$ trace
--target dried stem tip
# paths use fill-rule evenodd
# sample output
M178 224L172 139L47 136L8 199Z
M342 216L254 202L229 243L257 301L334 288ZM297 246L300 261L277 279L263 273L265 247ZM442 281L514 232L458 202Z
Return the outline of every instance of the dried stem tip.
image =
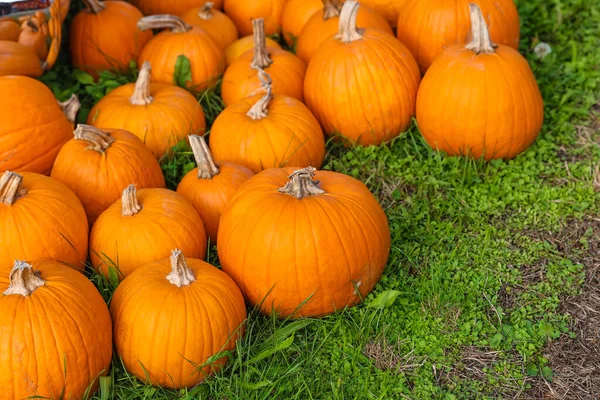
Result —
M142 206L138 203L137 193L135 185L131 184L123 191L122 198L122 216L134 216L142 210Z
M102 154L106 151L115 140L109 133L103 131L96 127L89 125L79 124L74 132L74 136L76 140L80 140L87 141L89 145L86 150L91 150L96 151Z
M479 6L475 4L469 4L469 11L471 23L472 40L465 48L474 52L477 54L494 54L495 50L498 46L492 42L487 24Z
M191 283L195 281L195 277L192 271L188 266L184 257L180 249L174 249L170 258L172 270L170 274L167 276L167 280L172 284L179 288L190 285Z
M219 174L219 170L213 158L209 148L205 140L202 136L194 135L189 135L188 138L198 169L198 179L212 179L214 176Z
M324 194L326 192L317 186L319 182L313 180L315 175L316 169L310 166L306 168L294 171L289 177L290 181L282 188L278 189L279 192L293 196L298 199L302 199L309 196L315 196Z
M14 266L10 274L10 281L8 289L2 294L6 296L11 295L20 295L24 297L30 296L36 289L44 285L45 281L40 277L39 272L34 271L31 265L24 261L15 261Z

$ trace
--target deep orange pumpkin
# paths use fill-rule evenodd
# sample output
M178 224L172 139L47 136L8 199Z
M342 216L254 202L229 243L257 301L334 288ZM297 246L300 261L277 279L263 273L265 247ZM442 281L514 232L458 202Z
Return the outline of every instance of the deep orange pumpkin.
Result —
M19 43L5 40L0 40L0 77L7 76L18 75L36 78L41 76L44 72L43 65L36 53L30 48Z
M209 1L212 1L215 9L222 9L223 0L130 0L130 2L136 6L146 15L168 14L175 15L180 15L190 9L197 7L201 7Z
M231 44L225 49L226 65L228 66L237 60L244 54L250 50L254 49L254 42L255 40L253 35L240 38ZM266 36L266 44L268 48L276 48L281 49L281 46L277 42L270 38Z
M401 7L408 1L414 1L412 0L360 0L359 2L372 9L384 17L392 27L396 27L398 21L398 17Z
M28 16L21 24L21 31L19 35L18 42L34 51L34 52L38 57L40 61L45 61L48 54L48 45L47 40L49 33L46 21L45 16L42 12L36 12L36 14L32 16Z
M282 15L282 28L284 39L289 46L293 46L296 42L304 26L313 14L322 9L322 0L289 0L285 3Z
M12 41L17 42L21 29L19 25L16 20L9 17L4 18L0 20L0 41Z
M224 0L223 8L226 14L233 20L242 36L248 35L252 34L253 30L252 22L254 19L263 18L265 23L265 31L268 36L279 32L281 27L281 19L284 6L287 0Z
M452 155L467 155L471 157L488 159L503 158L513 158L525 150L535 141L542 127L544 116L543 100L535 78L525 58L509 46L496 45L492 42L481 10L475 5L470 5L474 40L470 44L450 47L437 57L425 75L418 94L417 103L417 123L423 136L430 146Z
M191 25L197 26L207 32L220 48L224 49L234 42L238 39L238 32L236 27L232 20L223 12L214 9L214 2L208 2L203 6L190 9L181 15L182 20Z

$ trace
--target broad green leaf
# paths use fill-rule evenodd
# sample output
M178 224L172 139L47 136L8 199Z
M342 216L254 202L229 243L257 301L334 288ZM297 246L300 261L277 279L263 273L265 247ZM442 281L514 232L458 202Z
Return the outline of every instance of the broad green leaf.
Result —
M402 292L395 290L388 290L381 293L366 306L369 308L384 309L390 307L394 303L396 299Z
M174 83L179 86L185 88L187 83L188 82L192 81L191 67L190 60L184 55L182 54L178 56L175 64L174 79Z

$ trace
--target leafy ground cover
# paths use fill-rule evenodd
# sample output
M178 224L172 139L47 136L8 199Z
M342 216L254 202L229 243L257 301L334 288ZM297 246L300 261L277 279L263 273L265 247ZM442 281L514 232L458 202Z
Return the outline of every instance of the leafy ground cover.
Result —
M388 215L392 234L392 249L385 274L373 293L359 306L320 320L280 321L251 312L246 334L225 370L195 389L176 391L150 387L128 375L116 357L110 375L104 378L95 399L270 399L413 399L546 398L591 399L600 396L600 248L600 2L586 0L522 0L518 2L522 25L521 51L529 60L545 99L545 126L535 146L514 160L489 162L447 157L428 149L415 126L392 142L380 147L345 149L329 144L325 168L348 174L364 181L380 200ZM113 88L134 78L135 66L130 76L105 75L97 85L87 75L71 69L65 47L60 64L42 78L62 100L74 92L81 95L84 108L78 117L82 123L92 104ZM171 188L194 164L189 149L181 145L172 159L163 159L163 167ZM210 123L222 107L217 91L203 94L200 99ZM90 273L108 302L115 286ZM539 42L548 43L553 51L543 57L533 51ZM209 253L209 261L218 266L215 250Z

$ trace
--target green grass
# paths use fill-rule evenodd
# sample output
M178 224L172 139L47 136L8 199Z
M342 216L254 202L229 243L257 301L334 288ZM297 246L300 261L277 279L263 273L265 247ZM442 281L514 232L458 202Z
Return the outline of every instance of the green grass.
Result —
M118 358L93 399L398 399L533 398L566 380L559 374L560 366L545 352L554 340L569 340L577 335L566 299L581 295L585 287L590 249L598 247L600 224L591 222L599 216L600 163L599 124L593 107L600 98L600 4L587 0L522 0L518 2L522 23L521 53L528 57L545 99L545 126L535 145L515 160L488 162L447 157L428 149L414 126L387 146L345 149L329 144L325 168L348 174L364 181L380 200L388 215L392 237L392 250L384 276L362 305L322 319L291 322L266 318L251 309L246 333L225 370L194 389L174 391L147 386L126 373ZM83 74L73 73L64 54L60 64L43 79L62 100L75 91L83 95L84 111L109 90L135 76L105 76L99 85L91 84ZM188 146L180 145L172 158L162 160L169 187L174 188L182 175L194 166ZM210 124L222 106L216 92L200 96ZM538 41L548 42L553 51L541 60L532 49ZM115 285L91 275L108 301ZM570 398L582 396L575 385ZM209 260L218 261L213 249ZM577 233L569 231L576 224Z

